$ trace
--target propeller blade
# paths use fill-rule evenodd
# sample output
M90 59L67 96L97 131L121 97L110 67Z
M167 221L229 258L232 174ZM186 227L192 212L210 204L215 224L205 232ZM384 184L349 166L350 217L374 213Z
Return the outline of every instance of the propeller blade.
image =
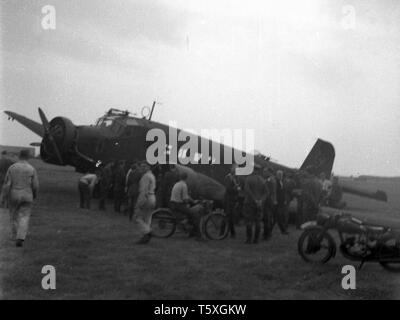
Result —
M40 117L44 128L45 132L48 133L50 126L49 122L47 118L41 108L38 108L39 114Z
M63 164L63 160L61 154L57 145L50 131L50 124L46 116L42 110L41 108L38 108L40 119L41 117L42 124L44 129L45 135L49 140L53 148L55 153L58 160L61 165Z

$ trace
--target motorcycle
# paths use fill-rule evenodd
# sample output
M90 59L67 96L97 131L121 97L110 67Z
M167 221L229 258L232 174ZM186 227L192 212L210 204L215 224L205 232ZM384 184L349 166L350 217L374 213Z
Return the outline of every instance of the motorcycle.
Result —
M329 231L335 229L338 233L340 244L339 249L343 256L350 260L360 262L359 268L360 270L365 262L376 262L389 271L400 272L400 234L390 228L376 225L370 225L345 213L335 214L319 213L317 217L316 221L310 221L305 223L300 227L304 230L298 241L298 251L301 257L307 262L327 263L332 258L336 255L337 246L335 241Z
M167 238L173 235L177 230L187 234L190 234L194 226L189 222L188 218L180 213L174 211L169 208L158 208L152 214L152 220L151 224L152 230L152 235L159 238ZM210 200L200 200L195 202L195 204L200 204L203 209L203 214L200 221L200 233L206 238L210 240L224 240L228 235L229 231L227 218L225 214L222 210L214 209L214 203Z

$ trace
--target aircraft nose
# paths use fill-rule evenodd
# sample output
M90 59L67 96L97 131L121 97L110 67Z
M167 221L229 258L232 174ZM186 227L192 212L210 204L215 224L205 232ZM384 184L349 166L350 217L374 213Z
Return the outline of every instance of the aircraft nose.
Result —
M56 164L66 164L63 162L68 162L65 155L69 152L73 145L76 132L76 128L72 121L66 118L61 117L57 117L48 122L47 123L45 118L43 122L45 129L46 135L45 133L41 146L41 156L49 162Z

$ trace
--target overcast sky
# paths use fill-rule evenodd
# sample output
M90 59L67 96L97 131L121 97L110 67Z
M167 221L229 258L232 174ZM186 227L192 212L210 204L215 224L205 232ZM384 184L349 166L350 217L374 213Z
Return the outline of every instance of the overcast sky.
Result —
M150 106L154 99L161 102L155 112L154 119L161 122L176 121L179 127L196 129L231 128L255 129L255 148L286 165L299 167L318 137L333 143L336 150L335 173L346 174L400 175L400 4L399 0L319 1L167 0L133 0L3 1L1 5L1 110L10 110L39 121L37 107L41 106L49 118L59 115L67 116L76 124L91 124L110 107L128 109L139 114L143 106ZM0 117L0 144L27 145L40 139L16 122L10 122L3 113ZM53 5L56 10L56 30L42 30L43 5Z

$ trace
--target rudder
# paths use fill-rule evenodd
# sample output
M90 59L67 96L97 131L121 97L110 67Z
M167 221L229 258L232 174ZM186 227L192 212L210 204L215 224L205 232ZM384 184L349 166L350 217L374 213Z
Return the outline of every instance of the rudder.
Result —
M331 143L320 139L318 139L304 161L300 169L308 171L308 172L317 176L321 174L321 173L325 173L325 175L328 179L331 175L335 156L335 149Z

